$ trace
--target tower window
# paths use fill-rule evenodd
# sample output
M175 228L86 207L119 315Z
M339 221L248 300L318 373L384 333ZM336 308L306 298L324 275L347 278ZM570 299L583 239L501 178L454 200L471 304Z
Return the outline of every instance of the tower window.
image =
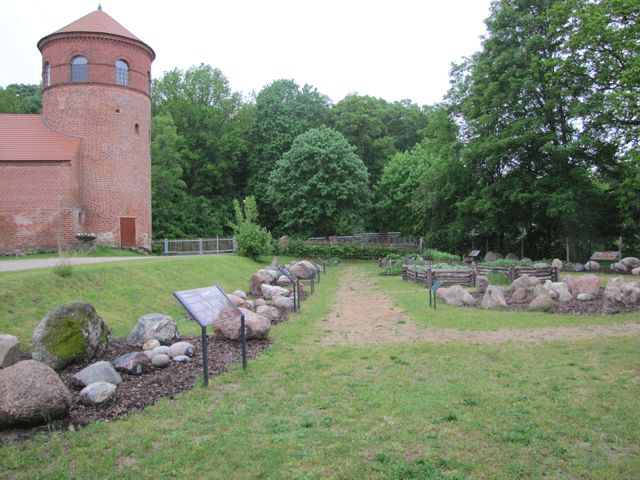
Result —
M117 60L115 64L115 80L116 84L125 86L129 86L129 67L127 63L123 60Z
M150 71L148 71L147 74L147 80L148 84L147 86L148 90L148 94L151 95L152 91L152 81Z
M88 67L86 58L82 56L75 56L71 61L71 82L86 82L88 79Z
M44 72L43 83L45 88L50 86L51 84L51 67L49 62L46 62L44 68Z

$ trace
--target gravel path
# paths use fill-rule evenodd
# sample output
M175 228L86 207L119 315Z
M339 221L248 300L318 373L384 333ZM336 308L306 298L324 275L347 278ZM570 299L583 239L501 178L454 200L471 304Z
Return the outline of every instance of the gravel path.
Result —
M458 341L470 343L502 343L510 341L533 342L545 342L557 340L599 337L616 337L634 335L640 335L640 324L634 323L556 327L533 329L505 329L494 331L478 331L424 327L417 324L399 308L394 306L392 300L386 295L375 290L375 280L358 271L354 268L349 268L344 272L333 310L324 325L326 335L321 342L325 345L344 345L429 342L436 343Z
M36 259L14 260L0 261L0 272L15 271L42 268L48 268L60 265L61 258L49 258L45 259ZM148 256L128 256L126 257L71 257L62 259L66 264L73 265L77 265L108 262L118 261L141 260L160 257Z

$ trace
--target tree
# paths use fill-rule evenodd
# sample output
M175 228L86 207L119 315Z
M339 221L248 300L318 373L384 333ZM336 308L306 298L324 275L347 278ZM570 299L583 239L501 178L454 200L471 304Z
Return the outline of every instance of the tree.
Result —
M42 112L42 91L40 85L30 84L11 84L4 88L0 87L0 113L36 114Z
M579 237L593 234L594 230L615 230L615 224L592 208L593 201L606 201L606 192L596 186L599 167L614 161L615 148L604 137L595 138L585 126L584 100L595 86L585 65L574 61L566 54L566 42L573 28L572 2L556 0L501 0L493 3L490 17L486 20L489 35L483 40L482 50L454 69L453 88L449 96L462 128L463 161L477 179L471 194L461 205L482 224L485 234L491 236L496 248L501 248L516 224L537 224L546 237L547 245L553 246L549 238L570 239L574 259Z
M273 248L273 238L267 229L262 227L258 223L258 214L256 202L254 196L249 196L243 201L243 209L237 200L234 200L235 223L229 223L234 233L234 237L238 245L238 254L257 260L262 255L266 255L271 253Z
M291 148L277 163L269 179L267 193L282 225L284 232L304 236L342 234L350 234L364 230L371 199L366 168L353 148L341 134L328 127L321 127L304 133L296 138Z
M195 210L196 217L189 227L182 228L201 236L222 233L224 227L233 215L233 199L242 194L246 187L246 176L248 157L248 131L253 121L254 108L243 104L240 94L232 92L228 81L221 71L203 64L197 67L192 67L185 72L175 69L165 73L163 77L153 83L153 115L168 114L172 117L177 132L183 139L181 150L181 178L184 182L189 205Z

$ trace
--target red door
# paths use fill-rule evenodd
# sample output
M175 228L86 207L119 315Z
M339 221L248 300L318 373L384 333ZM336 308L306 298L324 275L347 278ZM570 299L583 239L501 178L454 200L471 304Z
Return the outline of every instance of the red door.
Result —
M129 218L121 217L120 220L121 247L136 247L136 239L135 218Z

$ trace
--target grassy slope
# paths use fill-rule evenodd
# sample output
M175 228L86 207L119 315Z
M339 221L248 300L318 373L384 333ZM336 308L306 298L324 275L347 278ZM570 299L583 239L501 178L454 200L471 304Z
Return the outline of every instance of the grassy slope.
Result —
M137 415L110 423L100 422L76 433L59 433L21 445L0 448L0 463L8 477L25 478L284 478L543 478L637 478L640 467L640 411L635 407L640 390L638 338L609 339L529 345L516 343L501 345L427 344L325 348L317 344L322 334L322 321L331 310L331 297L337 289L340 268L333 268L313 297L303 304L303 311L272 330L276 346L251 364L247 373L237 368L215 379L208 389L197 388L172 400L167 399ZM242 280L243 265L233 269ZM243 262L233 258L230 267Z
M39 253L23 255L18 257L14 256L0 256L0 261L21 260L41 259L62 257L60 258L77 257L109 257L140 256L141 254L137 252L129 250L109 247L96 247L89 252L75 251L66 251L61 253L55 252Z
M131 331L139 316L153 312L160 312L172 315L178 322L180 331L184 333L198 333L199 329L184 317L184 311L172 295L172 291L218 284L226 291L248 288L248 278L261 265L247 259L231 256L205 256L201 257L162 257L140 261L118 262L77 266L72 267L73 274L69 277L61 277L55 274L52 269L41 269L0 273L0 332L8 332L18 336L23 348L29 349L32 331L48 311L66 302L77 300L89 302L112 328L114 336L125 336Z
M451 328L466 330L497 330L503 328L535 328L574 325L599 324L631 322L640 322L640 316L636 313L621 315L603 315L589 316L567 315L554 315L532 312L487 311L480 308L458 308L445 305L443 301L439 298L436 311L428 308L428 292L424 287L414 283L402 281L400 277L390 277L376 276L378 288L388 293L399 307L408 312L419 324L430 327ZM368 265L364 267L372 275L377 275L379 271L374 265Z

